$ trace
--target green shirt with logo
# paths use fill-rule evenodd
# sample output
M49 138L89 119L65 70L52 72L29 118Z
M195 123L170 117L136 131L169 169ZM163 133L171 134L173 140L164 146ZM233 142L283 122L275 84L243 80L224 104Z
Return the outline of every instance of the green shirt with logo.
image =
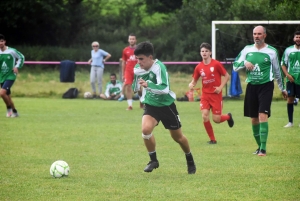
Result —
M294 45L287 48L286 49L283 55L281 60L281 64L282 66L286 66L288 72L294 79L295 84L300 85L300 49L295 48L295 46Z
M158 107L167 106L171 105L174 101L176 98L176 94L172 91L170 89L169 76L167 72L166 67L162 62L156 59L151 67L147 70L142 69L139 64L136 64L135 68L134 69L134 80L132 86L133 91L136 92L140 90L140 87L137 80L141 78L147 82L148 86L147 88L143 88L142 95L140 99L141 103L147 104Z
M281 68L279 64L279 59L277 50L273 47L269 45L263 48L258 50L253 43L253 45L249 45L244 48L240 53L233 64L233 71L237 71L245 67L244 62L250 62L254 65L254 69L250 71L246 69L246 82L254 85L258 85L266 83L274 80L275 78L281 91L285 90L284 85L284 79Z
M21 68L23 68L22 67L24 63L24 55L20 53L20 52L13 48L7 47L6 50L2 51L0 49L0 83L4 83L7 80L14 80L16 79L16 75L13 70L14 67Z

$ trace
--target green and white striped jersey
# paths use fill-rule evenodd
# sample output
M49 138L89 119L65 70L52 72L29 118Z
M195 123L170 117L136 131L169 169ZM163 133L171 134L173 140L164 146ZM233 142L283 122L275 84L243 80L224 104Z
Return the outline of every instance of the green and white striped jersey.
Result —
M245 61L250 62L254 65L254 70L250 71L246 69L246 82L254 85L258 85L266 83L271 81L275 78L281 91L285 90L284 85L284 79L281 68L279 64L279 59L277 50L273 47L269 45L259 50L254 45L249 45L244 48L240 53L233 64L233 71L237 71L245 67L244 63Z
M283 65L287 67L287 70L290 75L294 78L294 82L299 85L300 85L300 49L297 49L294 45L287 48L286 49L282 57L281 61L281 65Z
M172 91L170 89L169 76L167 72L166 66L160 61L156 59L153 64L147 71L141 68L139 64L136 64L135 68L134 69L134 78L132 86L133 91L136 92L140 90L140 87L138 83L138 79L141 78L147 82L148 86L147 88L143 88L142 95L143 96L139 99L142 103L147 104L154 106L160 107L164 106L168 106L172 104L176 98L176 94Z
M14 80L16 79L16 75L13 71L14 66L15 67L20 68L23 66L24 62L24 56L20 52L13 48L7 47L8 48L4 51L2 51L0 50L0 83L2 83L7 80Z
M122 90L122 83L118 80L116 80L116 84L115 85L110 82L109 81L106 85L105 96L108 97L112 94L114 93L116 95L120 94Z

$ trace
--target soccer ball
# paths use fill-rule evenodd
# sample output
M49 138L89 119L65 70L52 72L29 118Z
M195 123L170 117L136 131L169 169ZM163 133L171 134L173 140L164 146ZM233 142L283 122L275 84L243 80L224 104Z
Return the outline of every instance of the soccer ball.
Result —
M92 96L93 95L89 92L85 92L84 94L84 98L91 98Z
M54 178L58 178L66 176L68 176L70 171L69 165L64 161L60 160L57 160L59 161L55 161L51 166L50 169L50 173Z

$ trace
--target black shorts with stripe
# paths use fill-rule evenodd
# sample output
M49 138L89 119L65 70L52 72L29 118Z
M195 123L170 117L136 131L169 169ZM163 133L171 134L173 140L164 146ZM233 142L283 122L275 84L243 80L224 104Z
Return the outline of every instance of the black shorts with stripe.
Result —
M145 104L144 110L144 114L142 115L149 115L156 119L159 124L160 120L166 129L175 130L181 128L181 123L179 118L179 114L176 107L175 103L173 102L172 104L168 106L158 107Z
M268 115L269 118L271 115L271 106L273 95L274 85L273 81L258 85L253 85L249 83L247 84L245 97L244 104L244 116L254 118L258 118L258 114L260 113L264 113Z
M288 92L288 97L295 97L300 98L300 85L298 85L293 82L288 81L286 84L287 94Z

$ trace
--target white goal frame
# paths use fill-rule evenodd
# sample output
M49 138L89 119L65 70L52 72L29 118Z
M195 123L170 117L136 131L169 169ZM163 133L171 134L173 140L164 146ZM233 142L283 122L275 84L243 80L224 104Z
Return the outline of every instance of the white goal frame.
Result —
M216 59L216 24L300 24L300 21L212 21L212 58Z

